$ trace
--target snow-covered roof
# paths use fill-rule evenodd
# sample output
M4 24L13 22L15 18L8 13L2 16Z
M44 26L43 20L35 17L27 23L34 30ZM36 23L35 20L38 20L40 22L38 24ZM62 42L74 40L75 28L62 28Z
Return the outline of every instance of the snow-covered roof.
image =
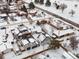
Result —
M45 38L46 37L42 34L40 34L40 36L38 38L39 41L43 41Z
M36 41L32 38L29 38L30 43L31 42L35 42Z
M0 14L1 18L2 17L8 16L5 14Z
M2 43L0 46L0 52L2 52L6 50L7 49L12 49L14 47L10 44L12 43L6 42L8 43Z
M29 43L27 40L28 39L24 39L23 41L22 39L22 43L25 45Z
M38 10L34 9L32 10L30 10L29 13L34 13Z
M65 35L70 33L74 33L75 32L71 29L66 29L68 30L54 30L54 32L52 32L58 36L60 36Z
M20 50L19 49L19 48L17 44L15 43L13 46L13 49L15 52Z

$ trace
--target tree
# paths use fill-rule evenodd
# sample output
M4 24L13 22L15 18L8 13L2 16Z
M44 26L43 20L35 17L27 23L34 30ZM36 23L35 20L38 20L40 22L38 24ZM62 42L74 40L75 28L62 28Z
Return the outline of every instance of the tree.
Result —
M38 3L39 3L39 0L36 0L33 2Z
M47 0L45 4L47 6L51 6L51 4L50 0Z
M79 58L79 54L75 54L77 55L75 56Z
M76 5L75 3L74 7L78 7L77 3Z
M40 25L40 22L38 20L36 24L39 25Z
M11 3L14 1L10 0L6 0L9 6L10 4Z
M51 48L56 49L61 47L61 43L59 43L63 41L55 40L56 39L50 41L52 42L49 44L50 49Z
M56 1L53 3L57 10L58 9L59 9L60 6L56 3Z
M44 0L40 0L40 4L44 4Z
M28 12L26 7L24 6L26 5L23 5L20 10L26 12L26 18L28 16Z
M72 10L68 13L71 14L72 18L73 16L75 13L75 12L76 11Z
M32 2L30 2L29 5L29 9L34 9L35 7L34 3Z
M23 11L27 13L27 9L24 4L21 8L21 11Z
M78 41L77 41L75 36L74 36L70 38L70 46L71 46L73 50L77 48L78 47L77 44L78 46Z
M63 4L60 5L62 12L63 14L64 9L68 8L67 7L67 5Z

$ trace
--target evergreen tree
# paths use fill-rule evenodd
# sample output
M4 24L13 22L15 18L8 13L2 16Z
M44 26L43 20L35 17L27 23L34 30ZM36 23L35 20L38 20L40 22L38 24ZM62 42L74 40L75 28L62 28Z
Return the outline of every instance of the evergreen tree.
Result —
M21 11L23 11L27 13L27 9L24 4L21 8Z
M44 0L40 0L40 4L44 4Z
M51 4L50 0L47 0L45 4L47 6L51 6Z
M39 0L36 0L33 2L38 3L39 3Z
M24 6L26 5L23 5L20 10L26 12L26 18L28 16L28 12L26 7Z
M29 7L29 9L34 9L35 7L34 3L32 2L30 2Z

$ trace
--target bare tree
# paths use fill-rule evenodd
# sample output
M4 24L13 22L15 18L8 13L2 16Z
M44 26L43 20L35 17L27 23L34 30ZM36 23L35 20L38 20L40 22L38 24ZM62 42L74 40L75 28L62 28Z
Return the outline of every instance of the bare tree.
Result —
M72 10L68 13L71 14L72 18L73 16L75 13L75 12L76 11Z
M63 12L67 7L67 5L63 4L61 4L60 7L62 11L62 14Z
M70 38L70 46L71 46L73 50L77 48L78 47L77 44L78 46L78 41L77 41L75 36L74 36Z
M61 43L59 43L63 41L55 40L56 39L52 40L51 39L51 43L49 45L50 48L57 49L61 47Z

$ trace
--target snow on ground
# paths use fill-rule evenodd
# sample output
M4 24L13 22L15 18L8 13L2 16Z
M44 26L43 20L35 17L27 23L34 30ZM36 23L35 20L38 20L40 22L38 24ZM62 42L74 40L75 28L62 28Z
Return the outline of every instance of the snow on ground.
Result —
M13 37L10 31L10 29L7 29L6 32L7 30L6 34L7 32L8 34L9 35L7 39L8 41L5 43L2 42L6 39L5 38L5 28L4 30L0 30L1 31L0 34L1 39L0 42L0 52L7 50L5 49L9 49L13 48L11 44L12 40L13 42Z
M2 43L2 40L6 38L3 36L5 36L5 30L0 30L0 35L1 41L0 39L0 44L2 44L0 47L0 52L3 51L4 51L8 48L9 49L13 48L17 50L18 49L17 44L13 46L11 44L12 40L13 42L13 37L11 31L13 29L15 29L15 34L16 34L20 31L16 28L20 27L18 26L18 22L20 24L22 24L22 23L25 25L25 27L27 27L29 32L37 31L38 32L42 32L41 28L39 27L41 26L38 26L34 23L35 24L23 23L24 22L27 21L28 23L28 19L25 19L23 16L22 18L17 16L13 18L17 19L17 21L13 21L9 20L9 22L10 24L8 25L13 24L12 26L6 26L8 27L6 31L8 31L6 33L10 35L8 36L7 40L9 40L5 43ZM13 52L5 54L4 57L4 59L20 59L25 57L36 52L43 50L42 48L44 47L40 48L39 46L38 48L31 50L23 52L21 55L16 56ZM50 54L51 58L52 59L59 59L57 58L62 59L63 59L62 55L63 55L68 59L73 59L73 58L69 56L66 52L62 51L62 49L58 49L60 50L52 51L53 52L49 51L48 50L47 54ZM40 5L36 5L42 8L45 7L44 9L46 9L50 11L51 12L55 11L57 14L59 11L60 15L62 15L61 11L60 10L56 11L55 10L57 9L53 8L53 4L51 7L47 7ZM32 17L33 20L37 19L35 20L39 19L42 19L52 17L50 15L46 14L45 18L43 14L42 17L37 17L39 18L35 17ZM50 33L48 34L51 34L52 37L52 33L53 29L52 31L53 27L52 29L51 26L47 25L44 26L46 27L48 32ZM45 38L45 36L41 34L39 37L39 38L42 42ZM67 32L65 31L62 32L65 33L70 33L68 32L71 31L69 32L73 32L73 30L67 30L69 31ZM44 58L42 59L46 58L47 59L51 59L44 56ZM41 14L42 11L41 11L38 13L36 14ZM49 45L45 46L45 47L49 47L47 46ZM63 15L65 13L64 11ZM59 33L57 32L56 32L57 34ZM70 17L69 14L68 16ZM52 11L51 9L52 7ZM55 22L54 24L56 24ZM23 27L22 29L24 29ZM33 35L35 36L37 35ZM42 54L41 56L43 56ZM28 1L29 0L27 0L27 1ZM30 0L30 1L31 1L32 0ZM51 0L51 1L52 1L53 0ZM74 14L74 16L75 16L75 15ZM23 20L23 18L24 18L24 19ZM16 23L16 24L15 25L15 23ZM50 30L49 31L49 29L50 29ZM54 30L55 30L56 29L54 29ZM61 34L62 34L62 33L61 32ZM35 38L36 38L37 37L35 37ZM42 38L42 39L41 40L41 38ZM25 42L24 43L25 45ZM64 53L61 53L62 52ZM28 55L28 53L29 53L29 54ZM40 57L39 56L39 58L40 58Z
M35 56L36 59L39 59L37 58L42 59L65 59L63 58L70 59L74 59L68 55L62 48L55 50L51 50L47 51ZM46 56L49 55L49 57Z
M10 53L8 53L4 55L4 59L8 59L8 58L13 59L13 56L15 59L20 59L26 56L26 55L29 55L27 54L28 53L27 51L23 52L22 55L17 56L12 51L11 54ZM48 52L48 53L52 53L50 55L51 56L51 59L55 58L55 59L59 58L62 59L63 57L62 57L62 53L59 52L61 51L61 48L60 51L59 50L55 52L53 51L53 52ZM26 24L26 23L24 25L26 25L26 27L33 29L33 30L30 31L38 31L38 32L41 32L41 28L38 26L35 25L35 23L31 25L31 24L29 24L28 23ZM13 26L11 26L7 29L7 33L9 33L11 29L15 29L18 28L18 26L15 26L13 25ZM65 55L67 58L72 58L66 53L67 55ZM10 37L8 37L9 39L8 40L10 40L10 38L12 38L12 36L10 32ZM2 49L2 50L6 49L6 47L2 45L2 48L4 48L4 49ZM43 36L40 36L40 38L44 38ZM5 33L5 30L4 29L2 33L4 32ZM68 55L69 57L66 56ZM33 28L35 26L35 28ZM36 49L34 49L36 51ZM38 52L39 50L37 50ZM47 58L46 56L45 58ZM49 57L48 59L50 59ZM9 43L7 44L8 45ZM11 46L9 47L10 48ZM49 32L51 32L49 31ZM29 53L30 54L30 52ZM52 55L54 55L52 56ZM50 27L50 26L49 26ZM40 30L39 29L40 29ZM50 33L49 34L50 34ZM16 48L17 49L17 48ZM41 48L40 49L41 49ZM32 50L31 50L32 51ZM62 51L63 52L63 51ZM34 53L34 52L33 52Z
M34 4L37 6L48 11L52 13L54 13L61 16L74 22L78 24L79 22L79 6L75 7L74 5L76 4L79 5L79 2L75 1L62 0L61 1L59 0L50 0L52 5L49 7L44 6L46 5ZM61 10L57 10L53 4L55 1L59 4L63 3L67 5L67 7L64 11L63 14ZM72 18L71 15L68 13L72 10L76 11L75 12L75 13ZM31 0L27 0L25 1L27 2L31 2ZM32 0L33 1L35 0Z

